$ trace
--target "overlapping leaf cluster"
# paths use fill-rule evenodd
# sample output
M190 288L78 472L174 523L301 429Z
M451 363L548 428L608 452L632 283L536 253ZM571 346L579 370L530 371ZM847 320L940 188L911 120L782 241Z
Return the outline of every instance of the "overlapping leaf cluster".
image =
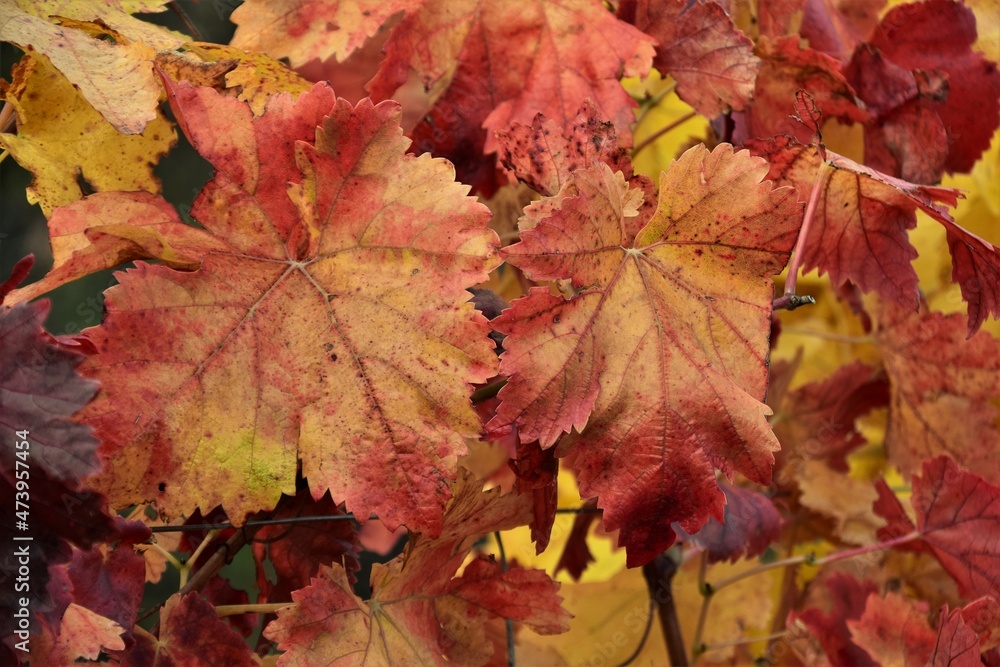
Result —
M0 289L2 484L13 508L17 484L14 442L32 439L32 527L47 534L33 545L32 662L59 664L111 655L122 664L259 664L247 640L259 624L258 654L280 653L279 664L504 664L512 650L538 663L580 664L606 644L578 583L563 589L525 553L487 555L482 538L528 524L538 551L562 551L559 566L578 580L591 560L592 522L612 533L629 567L642 567L664 625L669 653L706 661L751 659L752 643L774 663L978 664L999 659L1000 536L1000 351L990 319L1000 316L1000 254L981 225L960 225L950 210L964 195L940 179L979 168L1000 122L1000 76L971 7L949 0L916 3L738 2L407 0L249 0L231 15L237 30L230 46L200 42L132 16L165 8L163 2L18 2L0 7L0 37L26 52L1 89L0 146L35 177L27 195L47 216L54 265L42 279L22 287L26 263ZM132 262L106 293L104 321L74 337L54 338L40 328L46 307L29 301L79 277ZM632 166L634 122L668 99L711 121L707 133L649 177ZM932 311L919 288L917 219L925 215L940 226L965 316ZM152 169L177 141L177 130L215 170L183 221ZM405 552L371 571L368 600L354 592L360 545L375 529L374 515L387 530L408 530ZM833 353L827 375L812 371L813 350L793 350L786 338L831 323L849 331L818 333L865 347L865 352ZM182 589L163 604L153 633L137 625L143 589L170 564L181 571ZM256 572L256 605L214 572L249 540ZM554 529L559 471L572 473L584 511L566 537ZM722 612L711 581L765 607ZM631 97L622 77L668 77L656 95ZM817 316L777 313L804 295L803 284L820 294ZM346 69L366 74L366 92L351 101L338 96ZM609 598L630 591L627 570L600 585ZM816 579L798 579L793 567L806 561L822 566ZM775 301L774 282L792 256L784 297ZM18 661L12 624L2 648ZM798 269L828 276L827 284L800 278ZM187 522L181 542L161 531ZM750 589L736 583L772 569ZM832 565L855 557L853 574Z

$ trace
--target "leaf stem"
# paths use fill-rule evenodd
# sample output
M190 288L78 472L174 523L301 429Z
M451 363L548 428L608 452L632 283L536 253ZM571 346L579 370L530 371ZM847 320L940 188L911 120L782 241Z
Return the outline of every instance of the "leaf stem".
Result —
M2 163L9 155L9 151L7 150L3 150L0 154L0 163Z
M646 138L632 149L632 155L633 159L644 149L656 141L662 136L698 115L696 111L691 111L676 119Z
M823 161L820 165L805 212L800 232L793 250L784 292L786 296L795 295L797 277L802 261L802 257L812 224L820 195L831 169L827 162Z
M685 665L687 658L672 591L672 581L676 573L678 565L673 555L677 551L673 549L661 553L643 567L643 573L649 593L651 602L655 604L658 611L661 628L667 647L670 665Z
M219 617L238 615L252 613L269 614L293 605L293 602L289 601L288 602L251 604L221 605L214 608Z
M6 101L1 108L0 106L0 132L6 133L14 123L15 118L14 113L14 108L12 104Z
M508 667L515 667L515 643L513 621L509 618L504 618L505 624L507 648L507 661ZM495 531L494 535L498 548L502 572L506 573L508 570L508 564L504 547L500 531Z
M883 542L829 554L821 558L816 558L814 554L809 554L798 556L763 564L723 580L713 586L713 593L744 579L773 569L793 566L806 563L816 567L836 561L855 557L872 552L893 548L900 545L921 538L921 534L915 531L904 536Z
M717 650L754 643L761 641L770 641L775 639L779 639L785 636L788 631L782 631L757 637L745 637L740 639L707 645L704 645L703 652Z
M506 385L507 380L506 378L481 387L473 392L471 396L471 402L474 404L479 404L496 396L502 387Z
M814 337L832 341L856 344L872 344L876 341L873 336L851 336L816 330L804 329L786 326L782 328L782 333L789 334Z
M181 563L174 555L160 545L155 542L150 542L147 546L150 548L155 550L162 554L167 560L176 570L181 571L185 566L185 564Z
M183 588L187 582L189 576L193 567L205 549L218 534L219 530L210 530L205 536L201 542L192 554L180 568L180 584Z
M699 567L697 582L698 589L702 596L702 603L700 609L695 631L692 642L692 647L691 664L695 663L698 657L704 650L704 645L702 641L702 637L707 619L708 611L714 591L713 587L706 581L707 561L708 556L707 551L702 551L700 556Z

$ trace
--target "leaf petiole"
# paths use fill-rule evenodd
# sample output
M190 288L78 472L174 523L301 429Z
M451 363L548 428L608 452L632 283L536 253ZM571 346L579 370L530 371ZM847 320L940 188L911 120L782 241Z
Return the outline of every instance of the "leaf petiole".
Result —
M832 553L817 559L813 553L793 557L764 564L730 577L712 585L713 593L744 579L773 569L806 564L817 567L836 561L855 557L882 550L889 549L920 538L921 534L915 531L909 534L891 540L853 549Z

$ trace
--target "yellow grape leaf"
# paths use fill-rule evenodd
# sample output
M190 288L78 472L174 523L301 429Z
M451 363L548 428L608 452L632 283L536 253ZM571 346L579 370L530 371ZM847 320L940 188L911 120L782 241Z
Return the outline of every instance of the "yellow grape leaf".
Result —
M834 520L836 525L835 530L840 539L851 544L871 544L877 541L876 531L887 522L873 512L872 506L878 495L872 484L833 470L825 461L815 460L802 462L797 481L802 493L800 500L801 504Z
M225 74L225 83L228 88L240 88L238 99L248 102L255 115L261 115L269 98L280 92L289 92L295 97L311 89L313 84L280 62L260 53L248 52L232 47L206 43L191 42L185 45L185 49L198 55L207 61L233 60L237 62L236 66Z
M314 59L326 60L332 56L342 62L365 43L387 21L396 13L416 9L421 5L420 0L248 0L233 12L231 20L239 26L231 42L235 47L264 52L275 58L287 57L294 68Z
M75 28L58 26L45 18L57 10L72 19L74 14L88 21L98 18L114 21L112 10L94 2L74 3L37 4L23 1L0 4L0 40L10 42L25 50L36 51L48 57L54 67L64 74L86 100L110 123L123 134L142 133L147 123L155 119L162 86L153 71L151 61L157 48L173 48L184 40L154 26L140 22L149 29L124 24L124 32L105 31L112 37L112 41L104 41Z
M36 176L28 191L28 202L39 204L46 217L50 216L55 208L79 200L83 195L79 182L82 177L94 191L139 190L155 193L160 192L160 183L152 168L176 141L176 131L158 110L140 134L123 135L96 111L65 76L54 68L46 57L27 54L14 69L12 82L2 97L13 106L18 118L17 134L0 134L0 143L20 165Z

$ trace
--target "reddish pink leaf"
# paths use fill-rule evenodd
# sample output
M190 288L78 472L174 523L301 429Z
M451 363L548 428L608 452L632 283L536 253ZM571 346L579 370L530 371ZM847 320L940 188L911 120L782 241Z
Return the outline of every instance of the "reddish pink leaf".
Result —
M104 390L85 416L99 431L109 466L99 479L117 507L150 498L169 516L222 505L235 523L295 492L297 470L308 480L315 498L330 490L363 520L374 512L393 529L402 523L413 529L438 532L457 458L481 426L468 401L468 386L494 375L496 360L485 319L474 311L465 288L483 280L496 263L494 234L485 227L488 209L471 199L446 161L406 155L395 103L348 105L322 83L295 99L276 95L258 118L243 104L208 88L171 87L172 103L193 144L216 168L216 175L197 198L191 210L213 242L201 249L200 267L191 273L140 263L107 293L105 323L85 333L98 351L87 372L103 381Z
M555 518L558 498L557 476L558 472L558 462L552 449L542 449L536 442L518 444L516 459L507 463L516 475L515 489L519 492L531 495L533 500L533 516L530 524L532 541L536 544L536 553L541 554L547 547Z
M743 558L753 558L765 552L770 545L780 538L783 523L780 515L769 498L758 491L727 485L722 488L726 498L725 516L722 524L713 518L695 534L689 536L690 541L706 551L709 564L728 560L734 563Z
M954 268L953 275L969 305L969 336L978 329L988 313L1000 317L1000 253L995 247L957 225L942 205L954 206L963 193L955 189L918 185L878 172L827 150L828 173L821 188L812 228L802 258L804 271L816 268L828 274L837 286L850 281L866 292L874 292L905 307L916 306L917 275L910 264L917 254L908 240L908 231L916 225L915 210L922 210L947 229ZM769 177L781 184L795 185L803 202L807 200L820 173L821 160L817 148L800 144L785 137L767 141L751 140L746 143L756 154L766 157L771 164Z
M898 594L889 592L884 598L873 592L868 597L864 612L858 620L847 620L853 642L875 659L877 664L897 664L909 667L924 667L933 653L936 637L928 622L926 604L910 600Z
M753 42L735 26L723 7L713 0L690 2L683 0L668 0L660 1L640 0L636 5L634 23L639 29L655 38L658 42L653 64L661 73L673 76L678 81L677 92L680 97L702 115L712 118L728 110L743 110L750 102L761 61L753 54Z
M917 183L933 183L939 181L948 155L949 140L945 127L933 109L935 97L947 93L947 81L939 74L933 74L938 84L931 90L924 89L912 73L890 62L869 45L860 45L847 70L847 75L873 114L872 121L865 126L865 163L872 167Z
M1000 413L989 400L999 394L997 377L1000 372L1000 342L983 331L966 340L966 327L962 316L909 312L887 303L876 315L877 324L875 334L890 382L890 412L885 442L890 461L906 475L918 471L922 461L940 454L948 454L957 462L993 484L1000 484L1000 468L997 464L997 453L1000 449L1000 436L995 423Z
M943 165L946 172L968 172L989 144L992 136L1000 121L1000 73L996 64L971 48L977 37L975 14L962 3L949 0L928 0L896 6L885 14L870 40L870 44L881 52L888 61L919 76L931 76L942 80L941 95L921 95L921 105L938 116L948 136L947 157ZM900 150L922 151L926 140L920 133L921 125L911 123L905 140L894 142L901 145ZM891 173L893 164L870 163L874 168ZM879 133L879 126L865 129Z
M461 180L488 194L495 188L493 160L482 156L497 149L492 133L515 122L530 123L539 111L565 128L571 126L583 101L590 97L605 117L612 119L627 145L634 103L617 81L621 75L641 75L648 71L653 56L652 39L613 16L599 0L555 0L543 3L498 3L479 0L429 0L405 18L393 31L386 47L386 57L377 76L368 84L374 100L388 99L406 81L409 70L413 70L427 89L441 92L435 104L412 133L416 149L451 159L455 163Z
M924 541L935 556L955 580L963 596L976 597L986 594L997 598L1000 593L1000 487L988 483L975 474L963 471L948 457L940 456L923 463L923 476L914 476L912 502L917 514L917 527Z
M224 250L224 244L210 234L182 222L173 207L159 196L144 192L99 192L55 210L48 221L50 241L54 260L53 268L39 281L11 292L4 302L11 304L31 300L55 288L89 274L139 259L160 259L166 265L180 269L194 269L208 250Z
M722 520L724 501L714 478L713 465L766 483L775 447L763 404L772 289L768 276L783 266L798 224L798 209L787 192L760 181L767 166L724 144L711 153L701 146L689 150L661 176L659 209L636 236L629 232L629 218L636 216L643 195L603 164L575 172L575 180L555 197L532 204L521 222L521 242L505 249L505 258L536 280L570 279L580 293L568 301L537 287L492 323L507 335L501 371L512 377L499 394L503 401L489 429L515 424L523 441L538 439L545 448L571 429L581 433L564 439L560 451L578 472L583 497L598 496L608 530L621 529L620 541L629 548L629 565L646 562L673 542L672 522L693 533L712 516Z
M459 664L482 665L488 661L495 647L485 634L485 625L491 618L510 618L546 635L566 631L568 615L559 605L558 586L542 571L516 569L505 572L490 558L480 557L469 563L461 577L454 577L475 542L491 532L526 524L532 515L531 495L514 493L501 496L498 488L483 493L482 482L463 472L459 478L438 540L415 535L403 555L386 565L374 565L372 575L372 599L366 603L354 595L342 566L323 567L308 587L292 594L295 605L278 611L278 617L264 632L284 650L283 664L299 666L336 664L339 660L376 664L440 664L442 659Z
M849 59L857 44L867 38L878 23L880 13L885 4L885 0L807 0L801 27L799 32L809 43L810 47L844 61Z
M853 90L840 71L840 63L828 55L800 46L798 34L775 40L761 38L757 45L757 51L763 63L756 81L753 106L744 114L746 128L741 136L767 138L783 133L795 137L806 144L812 141L812 131L792 121L790 117L796 110L797 91L803 90L811 96L825 118L836 117L854 121L863 121L870 115L860 108Z
M159 634L157 638L145 633L137 634L138 643L123 655L120 664L124 667L202 667L206 665L225 665L229 667L254 667L258 665L247 643L216 614L215 609L197 594L191 593L184 596L174 595L169 598L160 612Z
M145 561L133 548L133 544L144 541L150 536L149 528L137 520L129 525L121 518L116 518L116 522L127 537L109 545L96 546L87 551L76 550L70 563L66 566L72 587L73 602L117 623L123 629L127 646L132 644L132 631L143 595L145 583Z
M496 132L501 164L515 174L517 178L542 195L554 197L577 169L588 167L596 160L606 163L613 171L622 171L628 179L632 177L632 166L628 149L619 145L614 124L601 118L597 109L589 102L581 108L572 125L564 129L559 123L540 114L536 115L530 126L515 122L508 128Z
M861 667L875 664L867 653L852 641L848 623L860 618L865 611L866 603L870 596L876 595L877 587L873 582L867 580L860 582L850 575L842 572L835 572L826 578L823 584L829 591L832 603L829 613L825 613L819 609L809 608L798 614L793 613L791 620L796 618L807 627L821 644L831 664Z
M927 667L981 667L983 663L980 659L981 649L978 634L965 623L963 610L954 610L949 613L946 606L942 611L938 632L933 649L927 663Z
M600 513L597 509L596 499L590 499L581 507L582 511L576 515L562 554L556 566L555 575L564 569L577 582L589 564L595 561L587 543L587 537L592 523L600 517Z
M253 552L257 565L257 585L261 592L257 602L288 601L292 591L305 587L323 564L334 563L344 566L351 581L360 566L356 555L360 549L357 532L351 521L346 519L285 525L264 526L257 531L253 545ZM307 491L301 491L293 497L284 496L269 517L275 519L302 517L337 516L345 513L327 494L315 502ZM276 581L270 578L264 564L266 558L270 562Z
M312 60L327 60L333 57L342 62L372 37L396 12L416 10L423 0L300 0L249 0L237 7L230 18L238 27L230 42L232 46L249 51L262 51L276 59L287 57L292 67L296 68Z
M1000 645L1000 602L997 598L986 596L973 601L960 610L961 616L965 624L978 634L981 651L989 650Z
M860 362L856 361L839 369L827 379L807 384L783 396L775 395L773 387L769 390L769 403L779 417L775 424L775 432L783 448L776 454L777 468L776 479L783 484L791 482L783 478L795 461L824 459L835 471L847 472L846 454L867 442L855 427L856 420L873 410L888 403L888 385L885 375Z

